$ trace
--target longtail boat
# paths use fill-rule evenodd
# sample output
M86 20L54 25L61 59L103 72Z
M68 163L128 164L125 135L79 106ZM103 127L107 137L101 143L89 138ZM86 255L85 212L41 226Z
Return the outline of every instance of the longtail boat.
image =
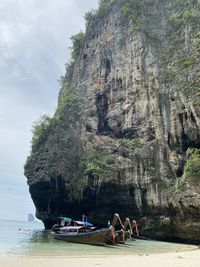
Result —
M123 225L121 220L119 214L115 213L112 223L108 228L104 228L98 229L100 228L95 227L84 219L84 217L82 221L75 221L70 218L60 217L60 224L53 225L51 232L52 236L57 239L69 242L77 243L81 243L95 245L103 245L110 244L108 245L120 244L124 244L129 236L131 240L133 235L131 224L129 218L126 218L124 225ZM115 225L119 222L121 226L121 230L116 230ZM129 226L129 232L127 229ZM134 221L136 225L136 221Z
M111 230L109 229L89 230L85 231L84 227L73 227L73 232L65 232L63 231L55 233L55 231L53 234L54 238L65 241L69 242L78 243L88 244L95 245L105 245L106 243L107 238L110 234Z
M112 229L110 228L99 229L95 227L91 224L87 222L83 221L74 221L70 218L60 217L60 225L57 224L52 227L51 233L54 238L65 241L69 242L96 245L105 245L110 235L111 235Z

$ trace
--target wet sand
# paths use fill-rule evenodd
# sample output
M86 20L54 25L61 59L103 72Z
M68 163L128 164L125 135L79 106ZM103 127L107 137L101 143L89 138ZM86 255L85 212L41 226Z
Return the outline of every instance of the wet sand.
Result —
M200 267L200 249L194 249L196 250L180 252L153 254L140 254L136 255L116 256L96 257L50 257L37 257L25 258L21 257L15 258L6 258L0 259L0 267L35 267L39 266L44 267L64 267L68 266L73 267L92 267L96 266L109 267L123 267L127 266L142 267Z

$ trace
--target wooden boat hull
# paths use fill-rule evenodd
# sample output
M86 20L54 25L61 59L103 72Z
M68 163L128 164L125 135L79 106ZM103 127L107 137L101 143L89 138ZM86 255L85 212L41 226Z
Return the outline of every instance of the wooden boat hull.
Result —
M113 241L112 232L111 234L107 240L106 243L110 245L115 244L125 244L126 241L129 237L129 233L126 231L120 230L116 230L118 231L114 231L114 239Z
M51 232L51 234L52 234L54 238L65 241L69 242L86 244L99 245L105 245L107 240L111 233L111 230L109 229L103 229L99 230L81 233L65 233L59 232L61 233Z
M124 231L120 230L122 231L116 231L116 243L122 244L126 244L125 243L129 237L131 235L127 232L129 231Z

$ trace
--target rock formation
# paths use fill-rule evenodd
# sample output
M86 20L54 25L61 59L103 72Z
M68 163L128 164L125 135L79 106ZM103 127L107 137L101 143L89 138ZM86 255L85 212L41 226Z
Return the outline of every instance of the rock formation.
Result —
M122 217L137 218L143 234L155 238L196 242L200 241L200 121L199 61L200 41L199 25L200 5L198 0L140 0L102 0L98 11L86 13L86 34L80 33L73 37L72 61L67 67L66 75L62 79L62 84L57 109L53 118L44 117L35 127L32 150L25 166L25 174L28 180L31 195L37 210L36 216L44 222L46 228L50 227L60 215L79 217L84 213L95 223L103 225L118 211Z

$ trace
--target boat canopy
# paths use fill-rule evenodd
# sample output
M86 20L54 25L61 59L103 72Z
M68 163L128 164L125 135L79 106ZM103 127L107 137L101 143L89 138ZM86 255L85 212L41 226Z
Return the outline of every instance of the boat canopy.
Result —
M61 220L66 221L72 221L72 219L71 218L63 217L59 217Z
M86 221L74 221L74 223L78 223L76 224L89 227L94 227L92 226L94 225Z
M76 223L81 226L93 227L93 224L90 223L86 221L74 221L74 223ZM62 222L72 222L73 220L71 218L65 217L58 217L60 218Z
M93 227L93 224L92 224L88 222L84 222L84 225L88 227Z

